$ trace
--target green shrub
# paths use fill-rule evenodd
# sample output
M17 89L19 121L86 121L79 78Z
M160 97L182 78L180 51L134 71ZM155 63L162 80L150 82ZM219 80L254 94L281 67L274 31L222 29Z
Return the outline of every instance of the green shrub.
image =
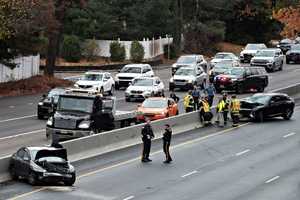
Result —
M130 54L131 56L131 60L134 62L141 62L144 58L145 53L144 48L138 41L133 41L131 45Z
M89 40L84 43L83 47L83 51L82 53L85 58L89 61L95 60L98 55L99 55L100 51L99 47L95 39L91 39L93 40Z
M111 61L116 62L120 61L124 61L125 59L126 54L125 47L118 42L119 41L115 41L110 44L110 50L111 58L110 56Z
M164 44L164 56L167 60L169 55L170 60L171 59L175 59L177 56L176 49L174 44L170 44L170 46L169 48L167 43L165 46ZM168 51L170 48L170 53L168 53Z
M73 35L65 35L63 40L62 51L61 50L62 56L66 61L71 62L77 62L80 60L81 56L81 51L80 40L77 36Z

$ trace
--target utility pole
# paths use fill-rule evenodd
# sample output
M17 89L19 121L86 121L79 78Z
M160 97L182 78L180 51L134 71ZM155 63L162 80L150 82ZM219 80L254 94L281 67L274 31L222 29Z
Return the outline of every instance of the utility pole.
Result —
M183 0L175 0L174 3L174 12L176 21L174 39L173 37L176 50L176 54L177 53L181 51L181 37L183 30Z

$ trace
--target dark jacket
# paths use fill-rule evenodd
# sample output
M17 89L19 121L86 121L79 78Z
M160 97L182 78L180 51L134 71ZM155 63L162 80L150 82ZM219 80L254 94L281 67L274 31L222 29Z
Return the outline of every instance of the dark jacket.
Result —
M168 129L165 129L165 131L163 135L163 141L170 142L171 140L172 134L172 130L170 128L166 128Z
M143 142L145 140L150 140L154 138L153 130L152 129L151 125L147 124L142 128L142 130L141 135L142 133L142 138Z
M177 97L175 93L171 93L170 95L170 99L171 98L176 102L180 101L179 100L179 98L178 95Z

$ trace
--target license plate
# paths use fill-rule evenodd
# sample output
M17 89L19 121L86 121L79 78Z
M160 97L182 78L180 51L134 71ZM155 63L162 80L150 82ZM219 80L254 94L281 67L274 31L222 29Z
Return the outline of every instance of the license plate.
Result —
M225 86L224 85L220 85L220 88L225 88Z

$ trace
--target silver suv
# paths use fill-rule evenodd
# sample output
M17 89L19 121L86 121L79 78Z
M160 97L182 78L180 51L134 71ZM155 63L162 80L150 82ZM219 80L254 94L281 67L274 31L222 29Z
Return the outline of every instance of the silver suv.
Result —
M267 49L259 50L251 60L250 65L253 66L260 66L265 67L265 68L268 72L272 72L276 70L282 70L283 65L284 61L284 56L282 51L278 48L269 48Z

